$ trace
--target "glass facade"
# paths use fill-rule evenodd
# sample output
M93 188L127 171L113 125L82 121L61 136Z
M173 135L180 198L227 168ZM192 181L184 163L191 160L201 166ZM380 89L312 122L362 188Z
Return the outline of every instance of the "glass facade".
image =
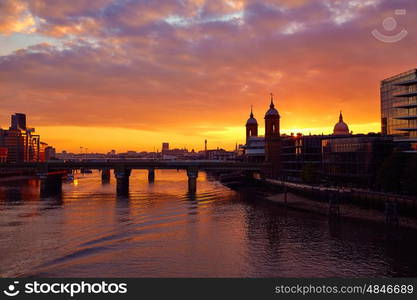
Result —
M392 153L393 149L393 137L387 136L366 136L364 135L345 138L333 139L324 139L322 142L323 168L323 175L326 181L335 184L340 184L344 185L348 183L357 186L364 186L368 187L372 185L379 168L386 157Z
M318 135L304 136L300 134L282 137L281 142L282 140L282 172L285 180L296 181L302 181L303 173L305 175L307 167L311 173L315 173L315 175L319 175L321 168L322 152L321 145L323 139L331 137L327 135Z
M17 130L8 130L4 136L4 144L7 149L8 147L8 155L7 162L12 163L28 162L30 157L29 143L30 137L25 131Z
M417 68L386 79L381 82L381 116L382 134L395 135L395 140L403 145L405 150L417 150Z
M0 147L7 149L7 162L10 163L35 162L41 161L41 157L40 153L42 149L41 148L40 136L35 134L34 135L35 129L26 127L26 116L23 114L16 114L12 116L11 126L8 131L0 129ZM4 156L0 159L4 160Z

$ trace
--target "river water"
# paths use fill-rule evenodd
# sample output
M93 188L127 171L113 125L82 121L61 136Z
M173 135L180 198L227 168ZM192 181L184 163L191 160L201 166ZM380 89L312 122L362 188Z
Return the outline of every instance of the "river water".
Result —
M0 277L25 276L60 277L400 277L417 277L417 234L415 230L388 231L383 224L354 220L340 220L332 223L323 215L286 209L250 193L233 191L201 172L198 181L198 190L195 196L187 194L187 177L184 171L168 170L157 170L155 183L148 184L146 171L133 171L130 180L130 194L128 198L115 196L114 177L110 184L102 185L99 173L84 175L79 174L74 182L64 183L61 196L41 198L39 191L39 182L35 180L0 182Z

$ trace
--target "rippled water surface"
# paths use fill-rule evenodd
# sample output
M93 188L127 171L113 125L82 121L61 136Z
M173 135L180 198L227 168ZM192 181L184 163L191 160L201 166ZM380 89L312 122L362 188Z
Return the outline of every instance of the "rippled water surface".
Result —
M130 179L130 194L127 199L115 196L114 178L110 184L103 185L98 173L78 177L74 182L64 184L62 196L42 198L39 193L39 181L33 180L0 183L0 276L89 277L308 277L417 276L417 233L411 230L388 233L384 225L367 222L343 220L329 223L327 217L318 214L288 210L247 193L233 191L200 172L197 195L187 194L187 177L183 171L160 170L156 172L156 181L152 184L147 183L147 172L134 170Z

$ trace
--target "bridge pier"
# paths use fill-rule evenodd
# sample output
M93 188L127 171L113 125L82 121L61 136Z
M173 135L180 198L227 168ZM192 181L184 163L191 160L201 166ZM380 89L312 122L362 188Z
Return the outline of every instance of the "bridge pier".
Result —
M399 221L398 206L397 202L387 200L385 203L385 214L386 224L390 226L393 226L398 227L399 225Z
M153 168L149 168L148 171L148 181L149 183L153 183L155 180L155 169Z
M339 217L340 215L340 195L336 192L331 192L329 196L328 209L328 215L331 216L335 216Z
M121 168L117 169L115 169L114 172L116 178L117 184L117 195L122 196L127 196L129 193L129 178L131 173L131 169Z
M108 184L110 182L111 174L110 169L103 169L102 168L101 173L102 184Z
M62 191L62 180L63 174L56 174L40 173L39 176L41 180L40 189L41 198L42 197L46 197L56 195L61 193Z
M196 168L191 167L187 169L188 183L188 189L191 194L196 192L197 191L197 187L198 169Z

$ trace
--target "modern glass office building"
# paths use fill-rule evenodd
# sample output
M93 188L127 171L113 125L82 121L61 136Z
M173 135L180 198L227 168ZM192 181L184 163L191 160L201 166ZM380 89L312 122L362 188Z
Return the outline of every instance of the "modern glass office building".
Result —
M26 116L23 114L14 114L11 119L11 125L8 131L0 129L0 147L7 149L7 163L35 162L42 161L40 153L41 149L40 144L40 135L34 135L35 129L26 127Z
M381 82L381 114L382 134L389 135L395 135L395 140L398 146L403 149L409 151L417 151L417 68L386 79Z
M390 156L393 150L393 137L375 134L369 134L367 135L355 135L350 137L340 138L331 138L322 140L322 174L325 181L335 184L345 185L350 184L358 186L370 187L374 182L378 171L385 159Z
M285 180L292 181L305 181L306 177L307 173L311 173L307 177L310 177L309 183L313 183L315 180L319 181L319 175L321 171L322 159L322 139L337 138L336 136L328 135L310 135L304 136L300 134L287 136L281 136L282 144L282 175Z

